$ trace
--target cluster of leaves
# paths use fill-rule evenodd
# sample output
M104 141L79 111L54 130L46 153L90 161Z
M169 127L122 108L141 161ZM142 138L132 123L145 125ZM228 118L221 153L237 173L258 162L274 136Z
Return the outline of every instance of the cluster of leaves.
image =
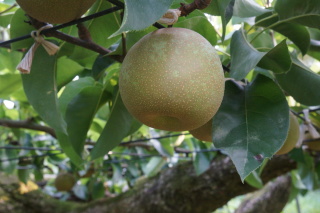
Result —
M11 141L18 141L21 146L61 148L64 154L57 150L45 151L38 150L20 151L5 149L1 150L1 158L17 158L23 156L44 155L31 160L32 168L21 169L19 160L5 161L1 162L1 170L11 173L17 170L22 180L26 180L31 170L37 180L41 180L44 173L57 173L58 168L72 171L78 174L86 170L91 161L100 172L95 172L93 182L84 179L88 191L101 189L101 184L113 177L113 190L118 192L120 180L127 179L125 186L130 186L143 175L152 176L164 168L184 160L175 150L179 148L192 153L196 170L199 174L207 169L216 152L194 152L195 150L212 150L212 144L202 144L189 136L176 138L152 139L142 145L128 145L118 146L121 142L163 136L171 133L150 129L137 121L128 113L124 106L118 91L118 74L121 64L111 59L106 55L102 56L92 51L55 39L51 40L60 46L60 50L56 56L49 56L41 47L36 51L30 75L20 75L15 69L24 54L20 51L30 47L33 42L32 38L10 44L12 49L0 48L0 100L9 100L15 102L15 108L7 109L2 101L0 107L0 119L23 120L33 116L35 122L48 125L54 129L57 138L44 137L42 132L22 131L1 127L1 146L14 146ZM243 0L213 0L209 7L202 11L197 10L186 17L180 17L174 27L189 28L201 34L221 52L221 62L231 70L224 75L232 80L226 81L225 97L219 110L213 121L213 136L214 146L230 156L234 163L242 180L246 180L254 186L261 187L257 169L279 150L287 136L289 124L289 108L294 106L296 111L320 105L320 77L311 65L319 63L320 23L320 3L315 0L278 0L267 6L265 1ZM104 47L114 50L110 55L121 55L124 49L129 50L132 45L149 32L156 30L152 25L169 8L178 8L181 1L166 0L160 1L142 1L138 3L126 0L126 8L122 19L119 11L85 22L94 42ZM14 8L0 15L1 40L18 37L29 33L34 29L23 21L27 19L20 8ZM318 182L318 176L313 161L300 149L292 154L300 164L298 171L293 172L298 188L308 189L315 188ZM110 8L112 4L104 0L97 0L88 13L92 14ZM71 26L61 30L72 36L77 36L77 27ZM311 115L313 123L320 128L320 115L314 111ZM11 6L15 1L5 0L0 6L1 12ZM214 18L216 25L209 21L214 15L219 18ZM120 35L125 32L125 43ZM113 171L112 175L105 175L109 170ZM290 106L287 101L296 100Z

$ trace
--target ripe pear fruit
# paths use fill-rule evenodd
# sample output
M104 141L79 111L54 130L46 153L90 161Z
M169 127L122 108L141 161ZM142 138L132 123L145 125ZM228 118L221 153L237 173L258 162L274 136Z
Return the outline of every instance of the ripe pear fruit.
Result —
M276 154L276 155L280 155L285 154L289 152L294 148L298 141L300 136L300 132L299 123L296 117L293 113L290 112L289 119L290 117L289 125L289 129L288 134L283 146L280 149Z
M70 191L73 187L75 185L76 181L75 177L71 174L69 173L60 173L56 178L54 182L54 184L57 190L60 191Z
M310 141L306 143L307 148L311 150L318 151L320 151L320 140L312 140L314 141ZM309 132L305 134L304 139L304 140L308 140L313 139L310 133Z
M200 127L196 129L192 130L189 131L192 136L199 140L208 142L212 142L212 124L213 120L212 119L207 122L207 123Z
M40 21L55 24L65 23L76 19L81 17L93 4L97 0L16 0L20 7L30 16Z
M166 28L157 30L146 35L133 46L128 52L123 62L120 72L119 83L120 93L124 103L129 112L138 120L148 126L159 129L171 131L182 131L195 129L203 125L210 120L217 111L222 101L224 93L224 75L221 62L214 48L206 39L199 34L191 30L182 28Z

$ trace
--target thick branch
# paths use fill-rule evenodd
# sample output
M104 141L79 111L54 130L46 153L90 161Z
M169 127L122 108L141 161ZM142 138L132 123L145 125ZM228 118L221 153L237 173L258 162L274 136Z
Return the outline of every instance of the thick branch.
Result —
M204 9L209 6L212 0L194 0L194 2L187 4L181 3L181 7L179 9L181 12L181 16L186 16L190 14L192 12L197 9L201 10Z
M235 213L257 213L255 212L264 213L276 213L281 212L287 203L289 198L290 193L291 181L291 177L287 175L279 176L275 181L270 182L262 189L251 194L248 198L243 201Z
M199 176L196 175L192 162L183 163L163 171L158 176L148 179L143 183L138 184L132 189L114 198L103 199L84 205L68 206L68 202L63 202L64 207L68 208L68 212L87 213L101 213L105 212L112 213L151 213L207 213L211 212L227 203L233 197L254 191L255 189L247 184L243 184L240 179L230 158L223 156L218 156L212 163L209 169L204 173ZM278 156L269 161L262 175L263 181L268 181L295 168L297 164L286 156ZM42 202L33 202L32 205L23 204L25 208L32 208L31 210L25 209L24 213L33 212L38 212L33 210L44 208L46 202L49 202L48 206L57 205L61 205L55 202L50 203L47 198L41 198L37 199L35 192L32 200L42 200ZM61 213L66 211L61 210L64 208L50 208L46 213ZM24 196L30 197L29 194Z
M12 128L21 128L33 130L42 131L47 133L56 138L56 136L55 132L52 128L34 123L32 120L33 119L28 119L21 121L16 121L10 120L0 119L0 126L2 126Z

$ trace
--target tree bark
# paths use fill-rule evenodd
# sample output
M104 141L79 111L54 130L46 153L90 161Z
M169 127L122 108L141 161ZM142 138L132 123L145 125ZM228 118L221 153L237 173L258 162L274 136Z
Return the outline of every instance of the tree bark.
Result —
M145 180L145 182L138 184L132 189L114 198L102 199L86 204L76 204L68 202L60 202L41 195L38 191L32 192L25 195L17 195L13 193L8 193L10 197L24 206L24 213L45 213L58 213L62 212L87 213L151 213L207 213L211 212L227 203L231 198L257 190L247 184L242 183L230 158L223 156L218 156L214 160L208 170L199 176L195 173L192 162L187 162L165 170L156 176ZM287 156L277 156L268 162L261 177L264 182L267 182L278 176L286 173L296 167L296 163ZM5 187L1 184L0 187Z
M253 193L246 198L241 204L238 208L235 213L257 213L255 212L264 213L278 213L282 211L288 201L290 194L291 181L291 177L287 175L277 177L275 181L270 182L263 188Z

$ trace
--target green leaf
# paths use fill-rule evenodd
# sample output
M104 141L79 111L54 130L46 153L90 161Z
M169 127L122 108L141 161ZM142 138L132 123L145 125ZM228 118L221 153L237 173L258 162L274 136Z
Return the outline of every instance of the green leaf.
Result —
M158 140L154 139L150 140L150 142L159 153L163 156L167 157L171 157L172 155L170 151L173 149L170 145L168 142L168 141L164 144ZM171 147L172 149L170 149ZM168 149L170 150L167 150Z
M11 72L17 71L16 70L16 68L20 61L21 61L22 57L23 54L20 52L7 49L1 48L0 51L0 59L1 57L0 66L0 71Z
M5 75L0 75L0 98L8 98L10 94L16 91L22 87L21 75L19 74L3 74Z
M57 84L58 88L60 88L65 85L69 82L77 75L81 73L84 69L83 67L76 62L70 59L65 56L61 57L60 57L57 62Z
M132 123L134 122L134 118L131 115L127 110L122 101L119 91L118 91L114 100L109 119L108 120L99 138L91 152L91 156L92 160L103 156L115 147L121 142L124 137L126 137L131 128Z
M76 81L73 81L66 85L65 90L64 88L63 92L59 98L59 108L63 116L65 116L65 112L66 112L68 105L75 96L80 93L83 88L93 86L95 83L94 79L90 77L84 77L86 78L81 78Z
M232 37L230 46L231 52L231 71L230 75L231 77L237 79L235 80L240 80L246 77L246 76L258 63L263 57L266 53L260 52L255 49L252 45L248 43L245 37L243 30L239 30L235 32L234 33Z
M256 26L268 27L280 33L288 38L301 50L302 54L304 54L308 51L310 44L310 34L306 27L303 26L295 23L292 23L283 21L279 21L279 17L275 15L272 13L267 13L255 18L256 19Z
M233 8L235 1L236 0L214 0L216 1L212 1L210 5L202 11L204 12L213 15L217 16L221 16L222 29L222 33L221 40L223 41L225 37L226 30L226 26L227 24L230 20L233 15Z
M11 20L10 26L10 34L11 38L15 38L30 34L31 32L35 30L32 26L24 22L27 20L25 13L22 9L18 9L15 13ZM34 42L35 41L31 38L27 39L25 39L11 44L11 48L14 50L26 48L29 48Z
M155 1L151 0L139 0L137 1L125 0L125 10L122 23L120 29L111 35L110 37L113 37L122 33L126 31L138 30L142 30L146 28L154 23L160 19L170 7L173 1L174 0L159 0Z
M263 8L253 0L236 0L234 5L233 14L234 16L243 17L241 18L257 16L267 12L271 11L271 10Z
M320 28L320 1L316 0L278 0L275 5L275 10L279 15L280 20L284 20L292 22L315 28Z
M94 86L86 87L82 89L80 93L75 96L68 105L65 116L66 117L67 127L70 143L71 143L75 151L81 156L85 142L86 137L93 118L98 108L102 94L102 86L96 85Z
M93 200L100 199L98 198L103 198L105 195L105 188L103 182L99 181L100 182L95 182L93 185L92 191L91 195Z
M27 183L29 179L30 173L31 173L30 169L18 169L17 171L17 175L20 181L26 184L27 184Z
M291 65L291 59L287 45L285 40L280 43L276 46L267 52L260 52L255 49L252 45L248 43L243 32L244 31L239 30L234 33L232 37L231 44L231 77L235 78L236 80L240 80L246 77L248 73L258 65L265 69L268 69L276 73L282 73L286 72L290 69Z
M39 47L36 52L33 61L30 74L22 75L23 87L29 102L39 114L41 118L53 128L57 131L61 132L66 133L66 124L58 108L57 91L55 82L56 68L56 56L49 56L43 47Z
M289 126L289 108L285 97L282 91L277 84L267 77L259 74L253 82L244 87L239 86L232 81L227 81L224 98L222 103L217 113L213 119L213 141L215 141L215 147L221 149L230 156L243 182L248 175L262 164L264 159L272 157L281 147L286 139Z
M75 151L68 141L67 129L66 123L60 111L58 106L57 91L55 79L56 71L56 61L57 61L55 56L49 56L43 47L39 47L36 52L33 61L30 74L26 75L22 75L23 87L29 102L33 107L39 114L41 118L53 128L54 128L59 142L61 147L68 157L78 166L82 161L79 155Z
M193 164L197 175L200 175L207 170L210 166L213 155L209 152L201 152L201 150L208 150L208 148L205 144L204 142L194 142L194 140L193 139L193 143L196 148L197 149L193 151L198 151L193 154L194 157Z
M288 71L291 67L292 62L291 59L286 41L287 40L283 40L283 41L273 48L265 55L264 56L258 64L259 67L266 69L271 70L275 73L284 73Z
M175 24L174 26L176 27L187 28L199 33L200 34L204 37L213 45L215 45L217 42L216 32L214 28L207 18L199 16L195 17L194 17L187 19L184 20Z
M147 177L151 177L157 174L166 163L166 160L164 158L160 157L152 157L146 166L145 171L145 173Z
M56 132L57 138L58 140L61 148L64 152L70 159L74 165L79 166L83 163L83 160L79 154L74 148L71 143L67 134L67 133L62 132L58 131Z
M313 72L308 68L300 62L296 60L294 61L290 70L285 74L280 74L276 75L276 78L281 87L298 102L305 105L312 106L320 105L320 75Z
M254 171L248 175L245 179L245 182L252 186L256 188L261 189L264 185L261 179L256 171Z
M11 13L8 13L1 15L0 22L0 26L4 28L7 28L10 23L13 16L13 14Z
M114 60L113 60L109 57L105 55L99 55L96 59L93 65L92 70L92 77L96 80L100 79L104 72L110 65L114 63Z

